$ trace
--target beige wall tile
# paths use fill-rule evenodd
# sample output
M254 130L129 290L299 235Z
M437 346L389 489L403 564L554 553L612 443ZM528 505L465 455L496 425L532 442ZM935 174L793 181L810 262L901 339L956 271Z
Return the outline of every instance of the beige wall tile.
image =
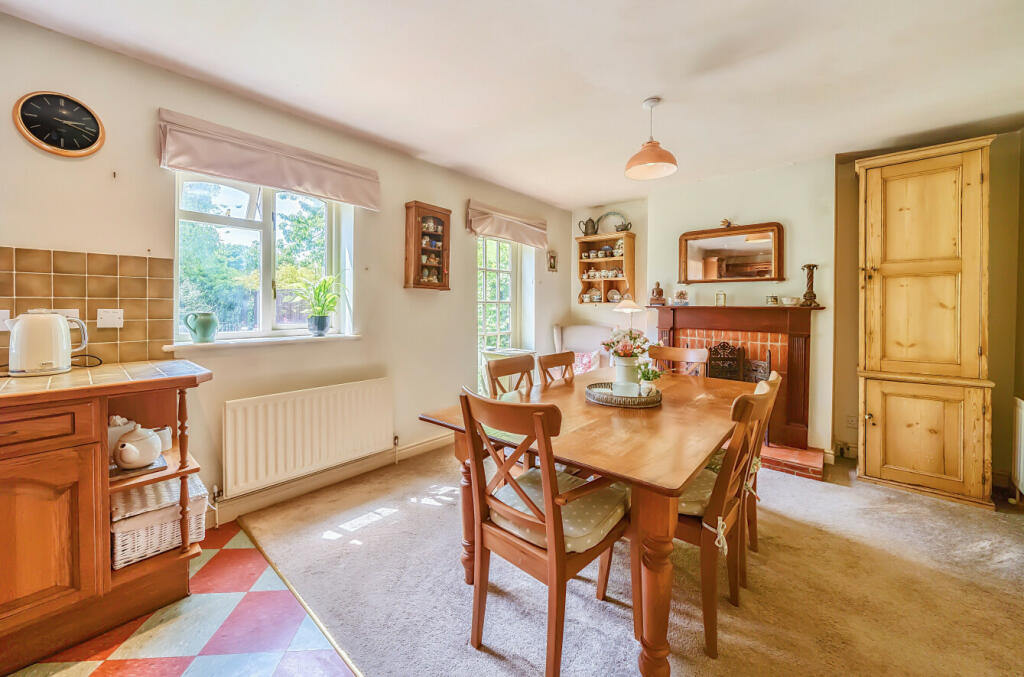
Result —
M87 285L88 297L115 298L118 296L118 278L111 276L98 276L90 274L87 278Z
M0 247L0 271L13 271L14 251L13 247Z
M124 320L147 320L147 301L143 299L138 300L132 299L120 299L117 307L124 309Z
M173 260L161 258L148 258L149 266L148 276L152 278L173 278Z
M55 274L53 277L53 297L86 297L86 277L83 275L75 275Z
M173 301L169 299L150 299L148 302L148 319L173 319Z
M117 275L117 255L111 255L88 253L87 258L87 271L89 275Z
M149 298L162 299L173 299L173 279L159 279L149 278L148 293Z
M87 317L82 319L92 320L96 320L96 313L97 309L113 309L119 307L117 298L90 298L87 299Z
M52 276L47 273L31 273L15 272L14 277L15 286L14 295L17 297L47 297L52 295Z
M48 250L16 248L14 254L14 270L21 272L28 272L49 273L52 269L52 252Z
M85 274L87 271L87 258L84 252L53 251L53 273L76 274Z
M122 277L118 277L119 291L118 293L120 298L132 298L145 299L147 295L147 278L143 277Z
M148 343L149 349L149 360L163 360L174 359L173 353L167 353L162 350L163 346L172 343L169 341L151 341Z
M20 297L15 299L15 314L19 315L26 312L31 309L41 308L46 309L52 308L51 297L40 298Z
M173 339L173 335L172 320L149 320L148 325L148 338L151 340L165 340L169 341Z
M124 342L119 345L119 356L121 362L143 361L148 359L149 351L148 343L144 341L136 342Z
M118 256L118 275L124 276L141 277L146 277L148 274L147 257L129 256Z
M95 321L87 321L87 329L90 342L94 341L98 343L115 342L119 341L119 330L116 328L98 328Z
M14 295L14 274L10 272L0 272L0 296L9 297Z
M118 348L119 344L115 343L98 343L89 345L86 351L89 354L94 355L102 359L104 363L115 363L119 361L119 352Z
M123 327L120 331L120 341L139 341L147 339L147 322L143 320L126 320Z
M9 311L13 313L15 304L13 297L0 297L0 310L5 310Z

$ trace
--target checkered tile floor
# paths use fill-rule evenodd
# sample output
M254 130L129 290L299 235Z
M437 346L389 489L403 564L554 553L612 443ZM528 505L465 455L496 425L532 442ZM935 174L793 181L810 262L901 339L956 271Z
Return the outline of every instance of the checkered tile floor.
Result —
M310 617L238 525L233 522L206 533L202 554L190 562L191 595L151 614L132 621L15 673L16 677L105 677L115 675L142 677L214 676L219 677L349 677L353 674Z

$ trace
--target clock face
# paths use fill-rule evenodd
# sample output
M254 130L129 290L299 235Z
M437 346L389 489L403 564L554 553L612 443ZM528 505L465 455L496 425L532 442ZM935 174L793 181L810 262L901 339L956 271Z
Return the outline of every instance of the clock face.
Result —
M66 95L53 92L37 92L23 96L15 106L14 113L15 123L21 133L33 144L52 153L72 157L88 155L98 150L104 141L104 130L97 116L82 103Z

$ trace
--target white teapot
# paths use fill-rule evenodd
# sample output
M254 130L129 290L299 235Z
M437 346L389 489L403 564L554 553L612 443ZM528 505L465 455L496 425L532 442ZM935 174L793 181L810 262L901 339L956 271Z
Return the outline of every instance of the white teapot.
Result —
M156 461L163 449L163 444L160 436L155 430L143 428L136 423L134 429L122 436L113 452L114 461L122 469L134 469L146 467Z

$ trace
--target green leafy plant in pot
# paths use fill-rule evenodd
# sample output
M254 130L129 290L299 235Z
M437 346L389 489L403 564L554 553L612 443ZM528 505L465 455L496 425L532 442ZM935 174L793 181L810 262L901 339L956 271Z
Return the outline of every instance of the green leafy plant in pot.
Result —
M336 276L325 276L317 280L313 280L303 283L296 291L296 296L306 302L309 307L309 314L307 318L307 324L312 336L324 336L330 327L330 315L336 310L340 297L335 290L336 282Z

